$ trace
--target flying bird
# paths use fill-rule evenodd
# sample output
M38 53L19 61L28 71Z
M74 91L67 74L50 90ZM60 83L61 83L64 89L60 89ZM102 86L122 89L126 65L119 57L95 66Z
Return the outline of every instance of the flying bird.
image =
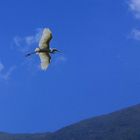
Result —
M31 55L34 54L38 54L40 58L41 62L41 69L43 70L47 70L49 63L50 65L51 58L51 54L53 54L57 52L61 52L55 48L50 48L50 45L49 45L52 38L52 33L50 29L48 28L44 28L41 38L39 42L39 47L34 50L36 51L26 54L26 57Z

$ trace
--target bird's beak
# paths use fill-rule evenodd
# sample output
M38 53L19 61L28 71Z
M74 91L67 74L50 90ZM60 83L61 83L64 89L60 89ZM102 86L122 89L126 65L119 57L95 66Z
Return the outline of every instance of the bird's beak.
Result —
M62 53L62 51L58 50L57 51L58 53Z

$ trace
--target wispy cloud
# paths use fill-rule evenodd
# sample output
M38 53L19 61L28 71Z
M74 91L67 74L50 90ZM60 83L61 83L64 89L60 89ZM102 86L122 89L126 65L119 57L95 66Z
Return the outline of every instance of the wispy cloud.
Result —
M128 2L129 6L135 17L139 19L140 17L140 0L128 0Z
M10 77L13 71L15 70L16 66L11 66L7 71L3 63L1 61L0 63L0 79L4 80L8 80Z
M0 62L0 72L4 69L4 65Z
M55 58L52 58L53 60L52 66L55 67L59 65L64 64L68 61L67 57L61 54L59 56L59 54L53 57Z
M133 39L140 41L140 30L138 29L133 29L131 32L130 37Z
M33 48L31 47L37 44L39 42L42 32L43 29L42 28L38 28L35 30L35 34L31 35L23 36L25 37L18 36L18 35L14 37L12 47L12 48L16 49L15 48L19 51L24 53L28 51L29 51L29 49Z
M139 20L140 18L140 0L127 0L128 4L129 7L135 17L135 18ZM140 41L140 29L136 28L133 28L128 37L135 40Z
M68 59L64 56L57 56L55 60L56 65L57 64L61 63L65 63L67 60Z

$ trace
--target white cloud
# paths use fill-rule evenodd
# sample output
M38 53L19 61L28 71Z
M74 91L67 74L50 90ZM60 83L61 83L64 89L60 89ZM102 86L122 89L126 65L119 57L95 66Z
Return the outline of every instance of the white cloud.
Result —
M25 36L21 37L23 36L15 36L13 39L13 41L11 45L11 49L14 49L15 51L19 51L19 52L24 54L24 55L30 52L33 52L36 47L38 47L40 38L41 38L42 33L43 29L44 28L39 28L35 29L35 30L34 34L29 35ZM36 71L36 66L38 69L38 66L35 65L37 65L35 60L34 62L34 59L31 58L33 57L28 57L28 58L23 60L23 62L22 62L18 65L16 66L21 67L23 66L26 67L28 71L32 71L32 73ZM7 75L9 75L8 73Z
M40 39L42 32L43 29L41 28L37 28L35 32L36 33L32 35L28 35L23 37L19 36L15 36L13 40L14 44L13 43L12 48L16 49L15 48L15 46L17 50L24 53L30 50L33 45L37 45Z
M133 12L136 18L140 18L140 0L129 0L128 3L130 8Z
M63 56L59 56L57 59L57 61L62 62L66 62L67 60L67 58Z
M0 72L4 69L4 65L0 62Z
M61 64L59 63L64 63L68 60L67 59L65 56L59 55L55 57L54 61L54 65Z
M2 62L0 62L0 79L7 80L9 79L12 73L15 69L17 67L14 66L10 67L7 71L6 69Z
M136 29L133 29L131 33L131 38L135 39L136 40L140 41L140 30Z
M140 0L128 0L128 4L130 8L130 9L133 13L136 18L139 19L140 19ZM140 29L139 29L134 28L133 30L132 28L131 34L130 32L129 38L140 41Z

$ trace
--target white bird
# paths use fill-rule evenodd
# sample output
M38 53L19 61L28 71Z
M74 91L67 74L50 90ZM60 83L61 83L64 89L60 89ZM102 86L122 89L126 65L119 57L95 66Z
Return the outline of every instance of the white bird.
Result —
M52 33L50 29L48 28L44 28L41 39L40 39L39 43L39 47L35 49L35 51L31 53L26 54L26 56L29 56L33 54L38 54L40 58L41 62L41 66L42 70L47 70L49 64L51 60L51 55L49 54L54 54L56 52L61 52L59 51L58 50L54 48L50 48L49 44L51 39L52 39Z

